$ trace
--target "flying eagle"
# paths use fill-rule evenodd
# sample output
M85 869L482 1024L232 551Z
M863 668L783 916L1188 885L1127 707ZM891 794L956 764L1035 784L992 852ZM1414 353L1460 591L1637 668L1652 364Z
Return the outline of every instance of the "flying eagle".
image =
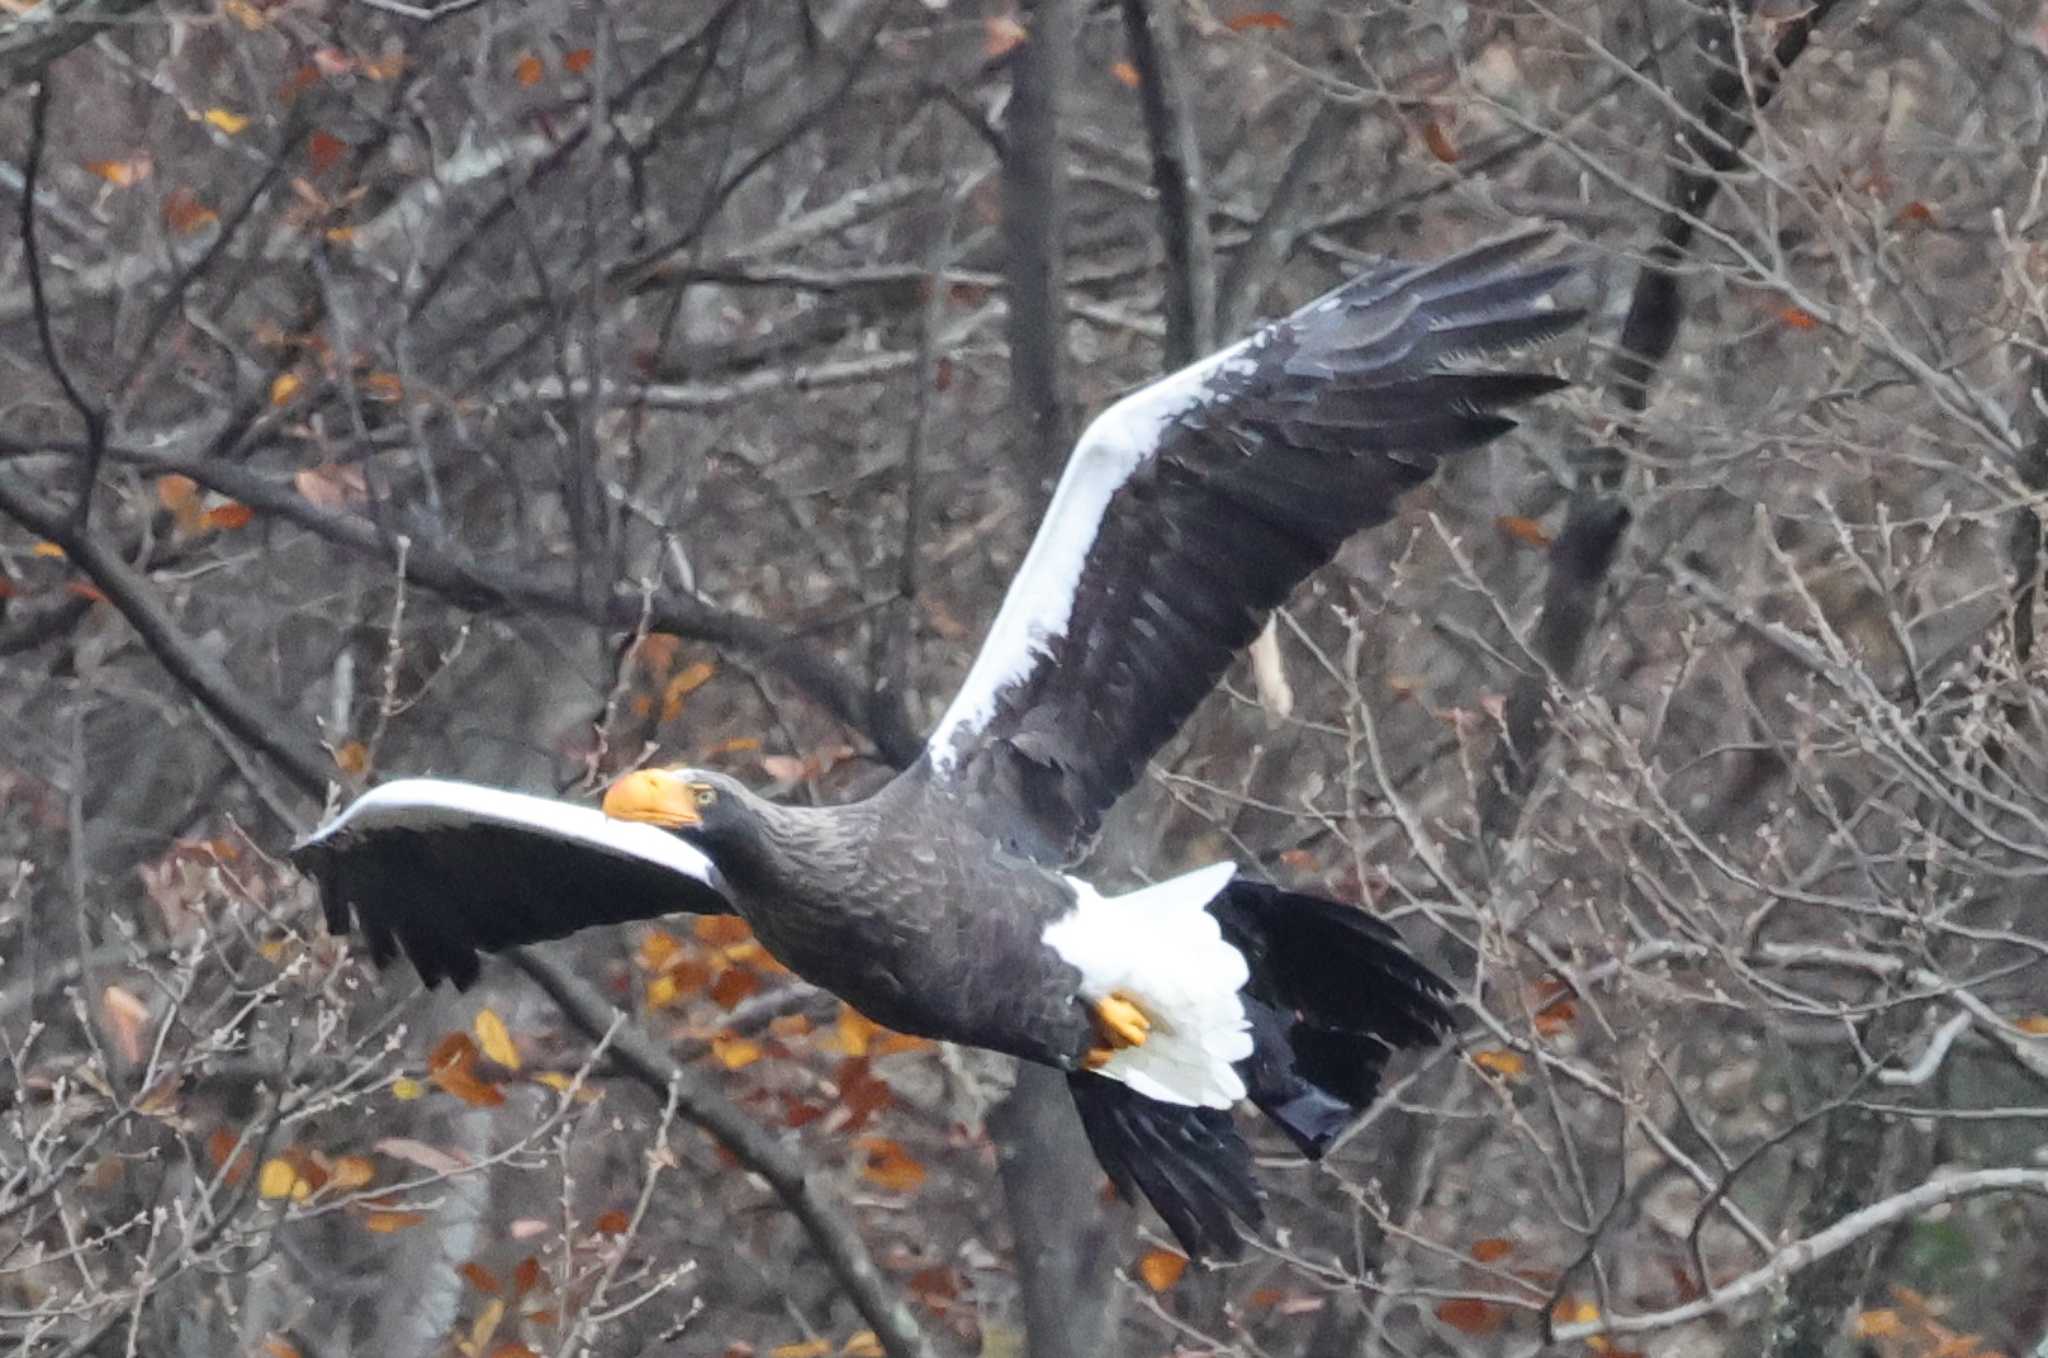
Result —
M1244 878L1225 861L1114 897L1066 871L1089 847L1105 814L1300 581L1454 454L1514 428L1504 410L1563 386L1549 373L1473 368L1562 333L1580 317L1548 299L1571 265L1531 260L1548 236L1539 230L1488 242L1431 265L1383 264L1221 352L1116 401L1084 431L978 656L917 762L866 801L823 809L772 804L720 772L644 769L613 782L600 809L433 778L377 787L295 847L293 858L319 884L330 929L345 933L353 914L380 966L403 951L426 983L475 981L481 952L561 937L586 927L679 913L739 914L780 962L883 1024L914 1034L992 1049L1065 1071L1093 1149L1121 1191L1147 1198L1191 1257L1235 1255L1262 1214L1249 1154L1231 1110L1247 1098L1314 1157L1372 1101L1389 1051L1439 1041L1451 1025L1451 990L1366 911Z

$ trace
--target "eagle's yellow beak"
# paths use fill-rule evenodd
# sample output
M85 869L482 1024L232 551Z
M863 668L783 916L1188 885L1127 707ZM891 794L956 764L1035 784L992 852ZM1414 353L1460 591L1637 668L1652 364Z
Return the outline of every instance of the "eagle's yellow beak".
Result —
M623 820L648 823L672 829L701 825L697 789L676 769L642 769L623 776L608 787L602 802L602 810L606 815Z

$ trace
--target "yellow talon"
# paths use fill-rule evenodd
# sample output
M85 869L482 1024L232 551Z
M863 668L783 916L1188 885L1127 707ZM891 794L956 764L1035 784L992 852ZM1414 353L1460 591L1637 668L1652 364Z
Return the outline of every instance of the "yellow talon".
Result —
M1139 1006L1121 994L1114 992L1095 1002L1094 1015L1097 1028L1109 1050L1142 1045L1146 1040L1152 1023Z

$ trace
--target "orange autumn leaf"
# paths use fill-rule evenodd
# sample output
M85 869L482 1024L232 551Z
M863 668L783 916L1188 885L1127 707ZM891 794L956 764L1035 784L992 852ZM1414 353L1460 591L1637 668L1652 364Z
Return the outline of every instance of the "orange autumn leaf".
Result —
M45 540L39 540L33 544L30 550L32 556L46 559L65 560L67 555L64 549L56 543Z
M780 1345L769 1351L769 1358L829 1358L834 1348L828 1339L820 1338Z
M571 74L580 74L590 66L595 58L592 48L585 47L571 50L564 55L563 60L564 69Z
M544 75L544 66L539 56L528 52L520 58L514 68L514 78L520 86L530 88L540 83Z
M172 189L164 198L161 210L165 225L175 234L188 235L218 220L217 213L205 205L192 190L182 187Z
M1526 1069L1525 1059L1518 1053L1506 1049L1490 1048L1474 1052L1471 1058L1473 1064L1485 1071L1511 1079L1520 1077Z
M1539 1036L1554 1037L1568 1030L1578 1017L1577 1002L1572 997L1566 996L1552 1002L1541 1009L1534 1015L1534 1024Z
M521 1068L521 1057L504 1022L492 1009L487 1007L479 1010L473 1021L473 1028L483 1054L499 1065L515 1071Z
M733 946L752 940L752 931L743 919L730 915L700 916L693 922L693 930L699 941L712 946Z
M739 753L757 752L761 747L761 740L756 737L734 737L718 742L706 751L706 759Z
M254 511L248 506L239 502L230 501L206 511L201 520L201 525L204 529L218 531L230 531L247 526L254 519Z
M281 406L286 404L299 392L303 385L303 379L293 373L283 373L273 379L269 389L269 401L272 406Z
M302 1358L301 1351L283 1336L273 1333L266 1336L261 1347L265 1358Z
M1153 1293L1163 1293L1177 1283L1188 1266L1188 1258L1177 1251L1161 1248L1154 1248L1146 1251L1140 1258L1137 1265L1138 1274Z
M1785 306L1777 311L1777 317L1787 328L1800 331L1810 331L1818 327L1820 322L1813 314L1796 306Z
M1589 1323L1599 1319L1600 1313L1597 1305L1590 1300L1568 1296L1561 1299L1552 1309L1552 1317L1555 1323L1562 1325Z
M683 945L672 933L660 928L653 928L642 939L636 951L636 962L643 970L658 972L664 969L681 951Z
M377 1209L365 1212L363 1220L365 1227L374 1233L389 1234L418 1225L426 1220L426 1213L408 1210Z
M97 603L108 603L107 595L98 587L88 582L80 581L68 581L64 586L65 592L75 597Z
M1506 1313L1504 1308L1476 1298L1456 1298L1439 1304L1434 1313L1440 1321L1463 1334L1482 1335L1491 1333L1498 1329L1504 1321Z
M248 126L250 119L225 108L213 107L205 111L203 119L207 124L229 136L233 136L241 132Z
M1910 202L1895 215L1892 224L1894 228L1909 225L1934 225L1935 217L1931 205L1924 201L1916 199Z
M2034 1014L2023 1017L2016 1021L2015 1026L2022 1032L2031 1036L2048 1036L2048 1014Z
M868 1137L857 1143L864 1156L860 1169L862 1177L887 1190L906 1193L916 1190L926 1178L926 1169L899 1143L888 1138Z
M982 51L985 59L993 61L1028 41L1029 33L1025 26L1014 17L1009 15L990 16L984 20L984 38Z
M1513 1252L1514 1246L1511 1241L1500 1237L1488 1237L1474 1241L1469 1251L1470 1257L1478 1263L1492 1263Z
M1121 60L1110 65L1109 71L1112 77L1128 88L1138 89L1142 82L1140 74L1134 64L1127 60Z
M1230 32L1240 33L1256 30L1286 30L1292 27L1290 21L1275 11L1254 11L1225 20L1225 26Z
M672 677L664 687L662 695L661 720L666 723L675 721L682 711L686 697L711 679L716 671L716 666L708 661L701 660L692 663Z
M1539 521L1528 517L1513 515L1497 516L1496 527L1504 536L1520 545L1535 548L1547 548L1552 544L1552 538Z
M116 187L125 188L130 187L148 178L153 171L153 161L148 155L138 155L129 158L86 162L85 169Z
M359 778L368 770L370 758L368 748L361 740L348 740L334 750L334 758L337 768L351 777Z
M385 402L396 402L402 399L404 391L402 380L393 372L370 372L362 379L361 388L370 399Z
M335 1161L331 1174L330 1185L340 1191L349 1191L369 1185L375 1178L375 1165L368 1157L359 1155L343 1155Z
M503 1341L489 1351L485 1358L539 1358L533 1349L523 1343L515 1341Z
M857 1057L866 1055L873 1039L883 1031L881 1026L860 1013L850 1005L842 1003L836 1025L836 1033L841 1050L846 1056Z

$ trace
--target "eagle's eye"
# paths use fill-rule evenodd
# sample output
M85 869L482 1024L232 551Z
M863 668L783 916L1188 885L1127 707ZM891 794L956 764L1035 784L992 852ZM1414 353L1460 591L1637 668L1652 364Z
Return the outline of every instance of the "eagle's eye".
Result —
M696 784L692 787L695 803L698 807L708 807L716 801L718 794L716 789L706 784Z

